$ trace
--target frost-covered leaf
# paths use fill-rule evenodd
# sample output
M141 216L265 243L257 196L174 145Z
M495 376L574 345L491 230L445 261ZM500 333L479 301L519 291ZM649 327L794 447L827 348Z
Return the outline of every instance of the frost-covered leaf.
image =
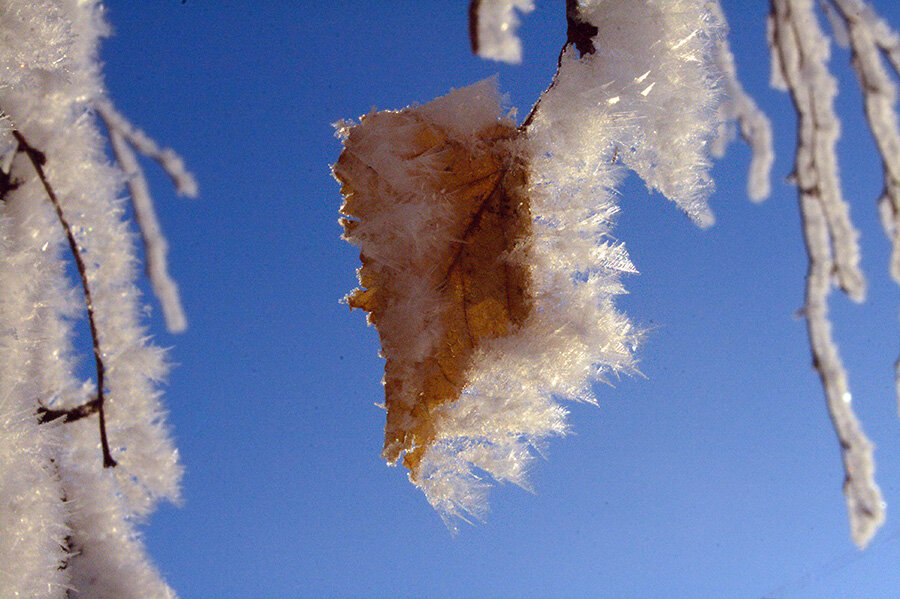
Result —
M617 209L615 189L626 166L676 203L699 224L711 224L708 143L716 128L717 90L709 50L718 26L699 0L635 0L625 3L592 0L565 3L569 30L555 79L520 128L501 116L497 90L486 81L418 107L368 114L357 125L341 124L345 148L333 172L343 185L345 238L361 248L360 289L347 298L350 306L366 309L380 334L386 366L385 385L387 416L384 456L392 464L402 457L411 478L443 516L479 515L484 508L484 473L525 486L533 450L548 436L566 433L565 411L558 398L594 401L591 384L614 373L634 371L632 351L640 335L615 307L622 272L636 272L623 245L611 235ZM515 2L474 2L473 29L486 11L510 12Z
M348 297L349 306L365 309L380 335L386 365L385 388L387 415L384 456L392 464L402 457L412 479L443 517L480 515L485 506L483 473L527 487L527 471L535 449L548 436L566 433L565 413L557 398L593 401L590 384L608 373L630 370L637 333L613 305L613 298L623 291L618 276L634 270L622 245L610 237L610 224L617 210L609 192L617 169L606 160L584 164L586 180L574 175L564 156L541 152L541 133L533 138L502 115L496 85L490 79L418 107L366 114L357 125L341 124L345 147L333 171L342 184L345 238L361 249L360 288Z
M392 463L404 454L403 462L416 477L423 453L436 437L436 409L458 398L465 385L474 353L485 341L510 334L526 319L530 309L529 273L522 264L508 259L512 251L531 230L531 218L524 190L524 169L513 157L510 141L518 135L514 123L503 118L485 122L480 128L464 130L429 117L430 107L367 114L358 125L347 128L343 151L334 169L346 201L341 209L346 240L361 246L360 288L346 298L350 307L364 309L379 332L386 364L385 385L387 416L383 456ZM415 192L403 188L415 183Z

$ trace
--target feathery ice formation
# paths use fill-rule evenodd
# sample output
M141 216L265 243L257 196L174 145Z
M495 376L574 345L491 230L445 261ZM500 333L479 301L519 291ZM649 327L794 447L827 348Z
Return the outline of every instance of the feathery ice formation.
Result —
M342 185L344 238L361 249L360 288L347 297L349 306L366 310L379 333L386 362L385 387L387 415L383 456L392 464L402 459L412 479L447 522L484 513L486 484L476 471L524 486L534 451L547 437L566 433L566 412L557 399L594 401L590 385L612 374L634 371L633 351L641 335L613 303L622 292L621 274L636 272L624 248L611 234L617 208L614 191L626 166L677 203L700 225L712 222L705 200L709 190L707 143L715 131L717 98L709 56L716 25L699 2L654 2L582 3L582 15L596 25L596 51L579 56L571 45L564 50L557 75L522 128L503 116L495 84L489 79L419 107L369 113L358 124L340 123L338 132L345 145L333 172Z

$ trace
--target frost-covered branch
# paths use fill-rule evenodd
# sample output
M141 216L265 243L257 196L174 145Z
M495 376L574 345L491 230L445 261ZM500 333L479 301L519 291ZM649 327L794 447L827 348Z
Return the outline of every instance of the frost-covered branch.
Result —
M18 145L18 149L27 156L54 208L57 218L65 233L71 253L76 264L83 292L90 330L97 377L97 397L86 405L91 405L90 413L96 412L98 416L103 463L104 468L115 467L116 463L111 454L107 437L104 408L106 369L100 344L91 290L84 261L78 244L74 237L72 228L64 214L58 198L44 171L46 160L44 153L31 146L21 133L15 129L11 132ZM84 407L77 407L66 411L75 414L80 410L84 411Z
M849 210L841 195L835 150L840 128L833 106L837 85L826 65L829 55L828 43L818 24L811 0L770 0L769 37L773 67L773 82L790 93L798 118L798 134L794 178L799 190L803 229L809 260L805 312L814 364L825 390L828 409L840 443L845 469L844 489L849 511L852 536L859 547L865 547L884 518L881 494L875 482L871 443L862 431L853 413L844 369L831 333L827 304L833 278L852 299L861 301L865 294L865 284L859 268L858 234L849 219Z
M160 386L168 371L164 351L152 344L142 318L134 233L121 197L124 174L109 163L93 105L107 101L96 50L106 28L100 1L8 0L0 3L0 104L5 114L0 126L0 348L0 525L0 588L4 597L170 599L174 596L146 554L137 529L161 499L177 500L182 468L165 421ZM93 380L79 378L74 326L86 307L97 373ZM68 253L74 257L81 294L69 279ZM103 460L99 459L95 413L99 417Z
M896 111L897 85L890 75L882 58L896 61L900 55L900 38L866 3L859 0L831 0L836 12L843 20L847 35L847 42L852 53L852 62L860 84L868 123L882 160L884 176L884 188L878 203L885 230L894 245L890 270L894 280L900 282L900 132Z
M834 110L834 98L837 92L837 84L827 65L830 53L828 41L818 24L811 0L770 0L769 22L773 69L773 85L789 92L798 116L798 129L794 179L801 191L816 198L825 214L837 285L856 302L865 299L866 283L859 266L858 233L850 220L848 204L842 198L835 149L840 133L840 122Z
M852 408L852 397L848 387L846 374L832 335L832 327L828 315L828 298L830 294L832 262L828 248L829 240L827 221L820 204L814 196L801 193L801 208L806 245L810 259L807 277L805 315L813 358L813 364L818 372L825 392L828 409L841 449L845 472L844 493L847 501L852 537L859 547L865 547L884 520L884 505L880 491L874 480L875 468L872 444L862 430Z
M136 222L141 232L145 250L146 272L155 294L160 302L168 330L174 333L185 331L187 323L176 283L169 274L167 260L168 244L162 232L151 197L146 179L132 148L155 160L170 177L178 193L190 197L197 197L197 184L192 174L186 170L182 159L170 148L160 149L157 144L142 131L136 128L107 101L96 103L97 112L106 126L114 154L126 176Z

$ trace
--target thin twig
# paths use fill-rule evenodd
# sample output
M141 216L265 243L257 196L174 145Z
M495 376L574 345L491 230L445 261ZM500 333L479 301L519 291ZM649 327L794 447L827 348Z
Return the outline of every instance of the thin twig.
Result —
M471 50L472 54L479 55L480 43L478 32L478 17L480 8L481 0L471 0L468 10L468 25Z
M110 142L115 156L126 176L134 214L144 244L145 270L154 292L160 303L168 331L175 333L185 331L187 322L180 298L177 285L168 272L167 256L169 248L163 233L151 198L146 180L135 155L125 136L107 117L104 111L98 109L98 113L106 124Z
M70 249L76 264L84 293L97 374L97 397L83 406L61 412L72 412L72 416L66 415L66 422L77 420L95 411L98 415L104 469L118 465L111 455L106 431L104 405L105 367L102 356L86 268L71 228L62 210L60 203L43 170L43 166L46 162L46 155L31 145L19 131L14 129L12 134L18 143L20 149L29 159L54 207L58 219L66 234ZM46 420L48 414L62 411L46 410L42 413L41 422L52 420L63 416L57 416Z
M574 44L582 57L586 54L594 54L596 50L593 43L593 39L599 32L599 27L582 18L581 11L577 0L566 0L567 38L567 44Z

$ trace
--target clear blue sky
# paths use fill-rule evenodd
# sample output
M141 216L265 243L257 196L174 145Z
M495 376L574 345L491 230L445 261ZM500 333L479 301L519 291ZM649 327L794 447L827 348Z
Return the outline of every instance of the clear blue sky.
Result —
M839 104L847 132L840 146L844 187L862 236L863 264L870 281L870 299L861 307L834 295L835 331L863 425L877 445L878 477L888 504L888 521L867 552L858 554L849 538L839 455L797 310L802 304L806 264L794 188L782 182L791 169L795 131L787 95L769 89L763 2L725 1L741 78L775 123L774 195L763 205L750 205L744 191L747 150L736 144L715 171L717 226L702 232L665 200L651 196L633 179L624 186L618 234L642 275L629 277L622 305L634 320L653 329L640 353L642 377L596 388L599 406L570 405L574 436L553 441L533 472L534 494L506 485L493 488L487 520L451 535L401 469L389 468L379 459L384 413L373 404L383 400L377 334L338 300L356 285L357 251L338 238L339 191L328 170L340 151L330 123L378 108L395 108L428 100L496 73L511 105L525 112L551 77L565 28L560 1L538 0L538 10L523 23L525 63L514 68L470 57L464 0L281 2L107 0L115 35L103 47L107 85L120 110L162 143L180 151L201 182L199 201L178 200L154 167L147 167L191 325L185 335L168 336L156 308L152 328L176 365L165 398L186 469L183 507L163 506L146 529L146 543L165 577L183 598L528 598L551 597L652 598L875 598L900 596L900 433L891 367L900 349L900 292L887 276L888 245L878 223L875 202L881 187L880 166L863 124L856 85L844 79ZM884 16L900 27L900 10L892 0L878 0ZM837 50L834 62L846 77L847 54Z

